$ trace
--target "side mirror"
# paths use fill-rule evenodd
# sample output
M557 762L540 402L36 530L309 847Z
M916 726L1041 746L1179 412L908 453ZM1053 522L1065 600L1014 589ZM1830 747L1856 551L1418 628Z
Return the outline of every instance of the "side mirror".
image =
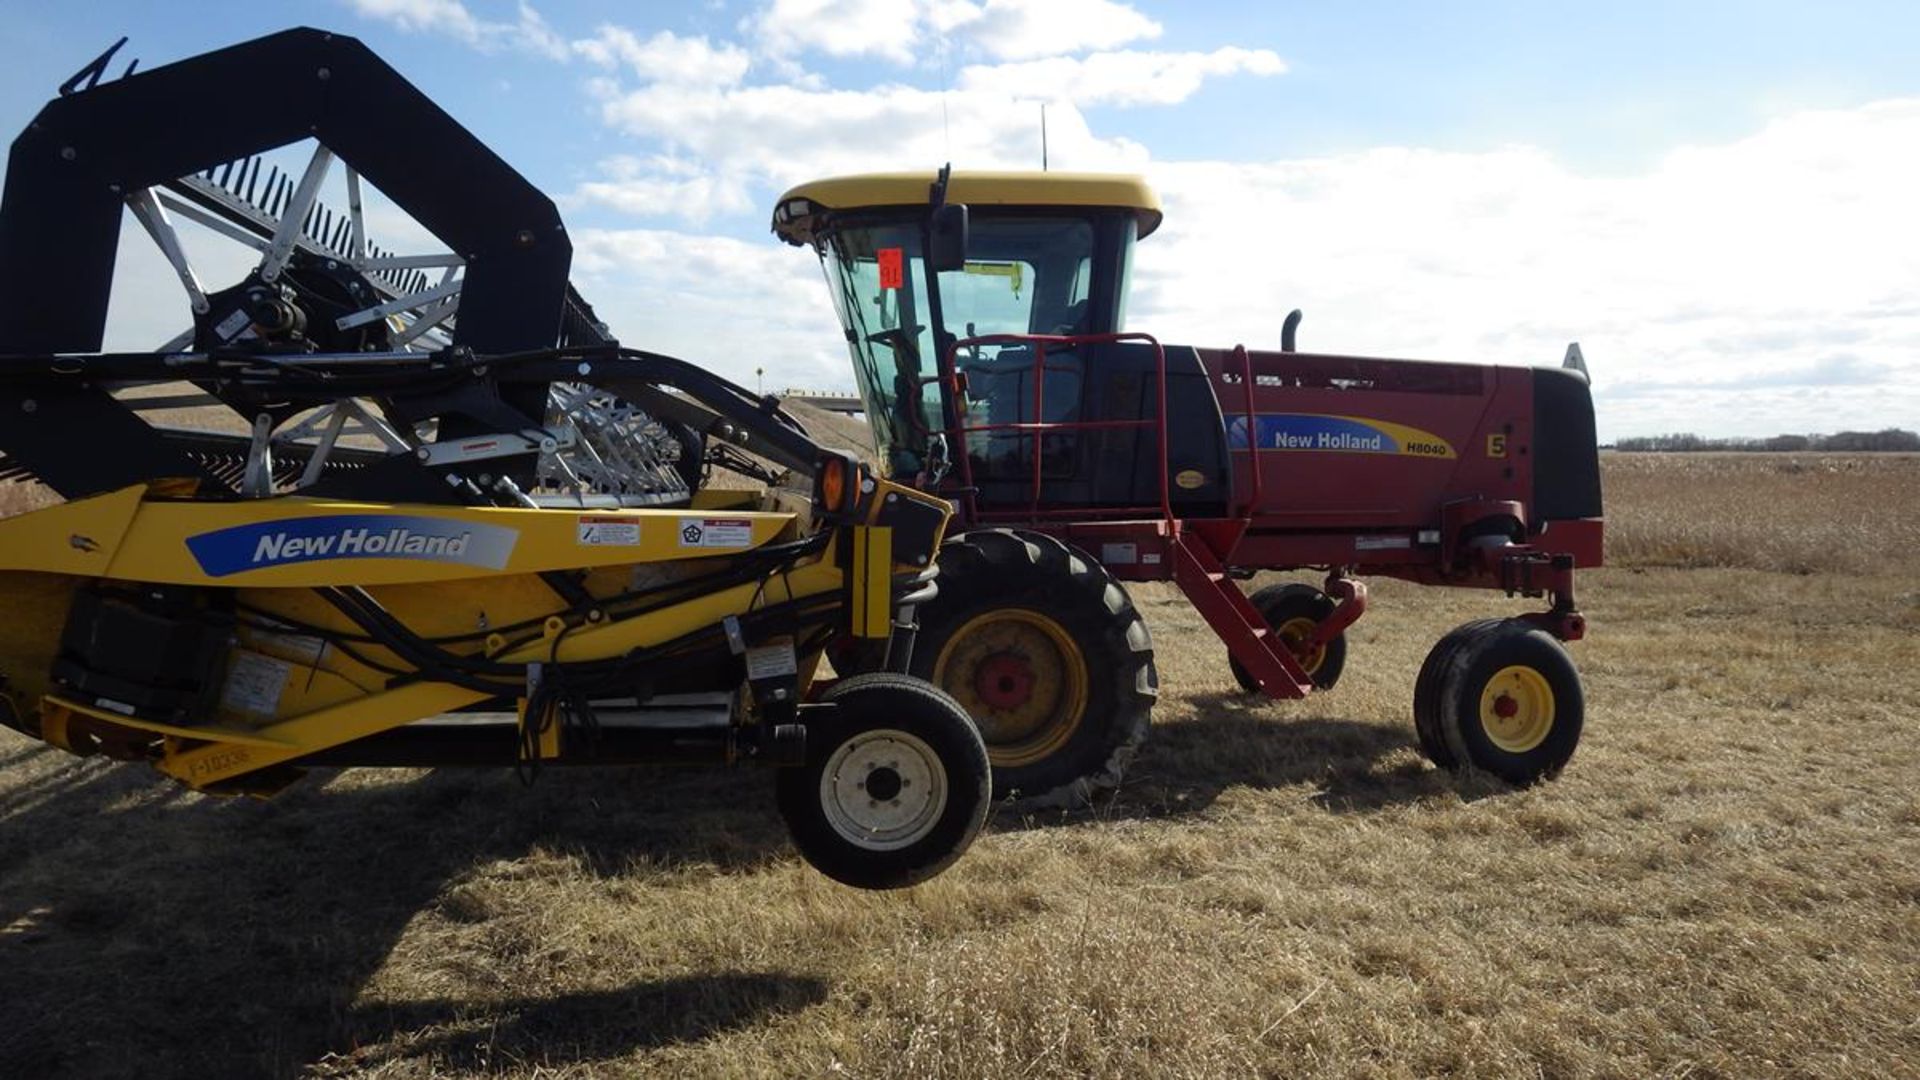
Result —
M958 271L964 268L968 248L969 214L966 204L947 203L940 206L933 212L930 224L928 261L932 272Z

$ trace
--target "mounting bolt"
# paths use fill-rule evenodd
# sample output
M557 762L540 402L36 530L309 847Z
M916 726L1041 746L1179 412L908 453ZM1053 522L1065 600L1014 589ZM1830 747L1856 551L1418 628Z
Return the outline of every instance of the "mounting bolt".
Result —
M21 402L21 408L24 413L33 413L37 411L37 401L33 399L26 399Z
M582 362L577 366L577 372L582 376L586 376L591 373L592 367L590 363Z
M428 447L422 446L416 450L416 457L423 462L429 460L430 456L430 451Z
M61 159L67 161L74 161L77 157L77 152L75 148L71 146L61 148L59 152Z
M528 248L533 246L535 242L535 235L531 230L523 229L517 232L515 236L515 242L517 246L524 248Z
M317 70L317 78L322 81L326 81L330 79L331 75L330 69L326 67L322 67Z

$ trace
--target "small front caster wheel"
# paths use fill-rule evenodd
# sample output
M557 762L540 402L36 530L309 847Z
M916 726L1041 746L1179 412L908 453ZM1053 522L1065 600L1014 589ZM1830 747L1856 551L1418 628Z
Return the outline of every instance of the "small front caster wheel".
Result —
M991 804L990 771L985 747L970 717L951 697L923 680L893 673L873 673L842 680L823 696L831 708L806 710L807 750L803 766L779 770L776 799L796 847L810 864L833 879L858 888L889 889L910 886L934 877L961 856L981 829Z
M1296 657L1317 690L1332 689L1344 669L1347 643L1344 632L1317 647L1301 652L1299 647L1335 609L1336 602L1319 589L1301 582L1266 586L1248 597L1281 642L1296 652ZM1258 685L1237 659L1229 658L1231 670L1240 686L1249 693L1258 691Z

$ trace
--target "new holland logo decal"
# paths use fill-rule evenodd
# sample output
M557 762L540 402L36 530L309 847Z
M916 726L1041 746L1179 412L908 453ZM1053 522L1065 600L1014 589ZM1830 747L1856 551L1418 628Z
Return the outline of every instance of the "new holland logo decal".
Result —
M1455 449L1443 438L1416 428L1376 419L1316 414L1261 413L1256 416L1257 447L1262 450L1310 451L1399 455L1447 459L1456 457ZM1245 450L1248 446L1246 417L1232 418L1229 424L1229 443L1232 449Z
M238 526L188 537L186 544L206 575L217 577L274 566L325 560L372 558L424 560L496 570L504 569L518 539L518 530L470 522L417 516L364 514L302 517Z

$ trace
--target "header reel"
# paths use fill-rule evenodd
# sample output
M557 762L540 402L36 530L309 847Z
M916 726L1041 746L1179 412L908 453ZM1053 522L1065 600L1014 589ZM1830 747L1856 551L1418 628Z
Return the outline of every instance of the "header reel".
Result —
M618 345L566 278L571 248L553 203L357 41L300 28L102 84L111 49L67 83L14 145L0 220L0 288L17 302L0 311L0 355L93 352L101 345L122 217L138 220L184 288L183 328L154 350L175 357L254 357L274 366L318 372L340 363L391 372L432 370L429 358L456 348L487 354ZM189 389L171 372L89 386L33 402L51 436L86 430L117 465L70 467L59 450L17 446L0 463L0 478L37 478L71 498L139 480L161 461L218 491L254 498L295 492L465 501L600 508L685 505L701 481L706 433L575 381L505 389L484 379L434 391L400 381L387 394L350 398L249 382L197 382ZM287 84L286 93L239 103L219 126L178 122L225 85ZM240 422L202 413L218 431L156 424L146 438L110 411L147 412L224 405ZM302 164L272 151L303 143L313 148ZM381 474L427 473L369 487L374 465ZM372 237L378 231L416 235L388 247Z

